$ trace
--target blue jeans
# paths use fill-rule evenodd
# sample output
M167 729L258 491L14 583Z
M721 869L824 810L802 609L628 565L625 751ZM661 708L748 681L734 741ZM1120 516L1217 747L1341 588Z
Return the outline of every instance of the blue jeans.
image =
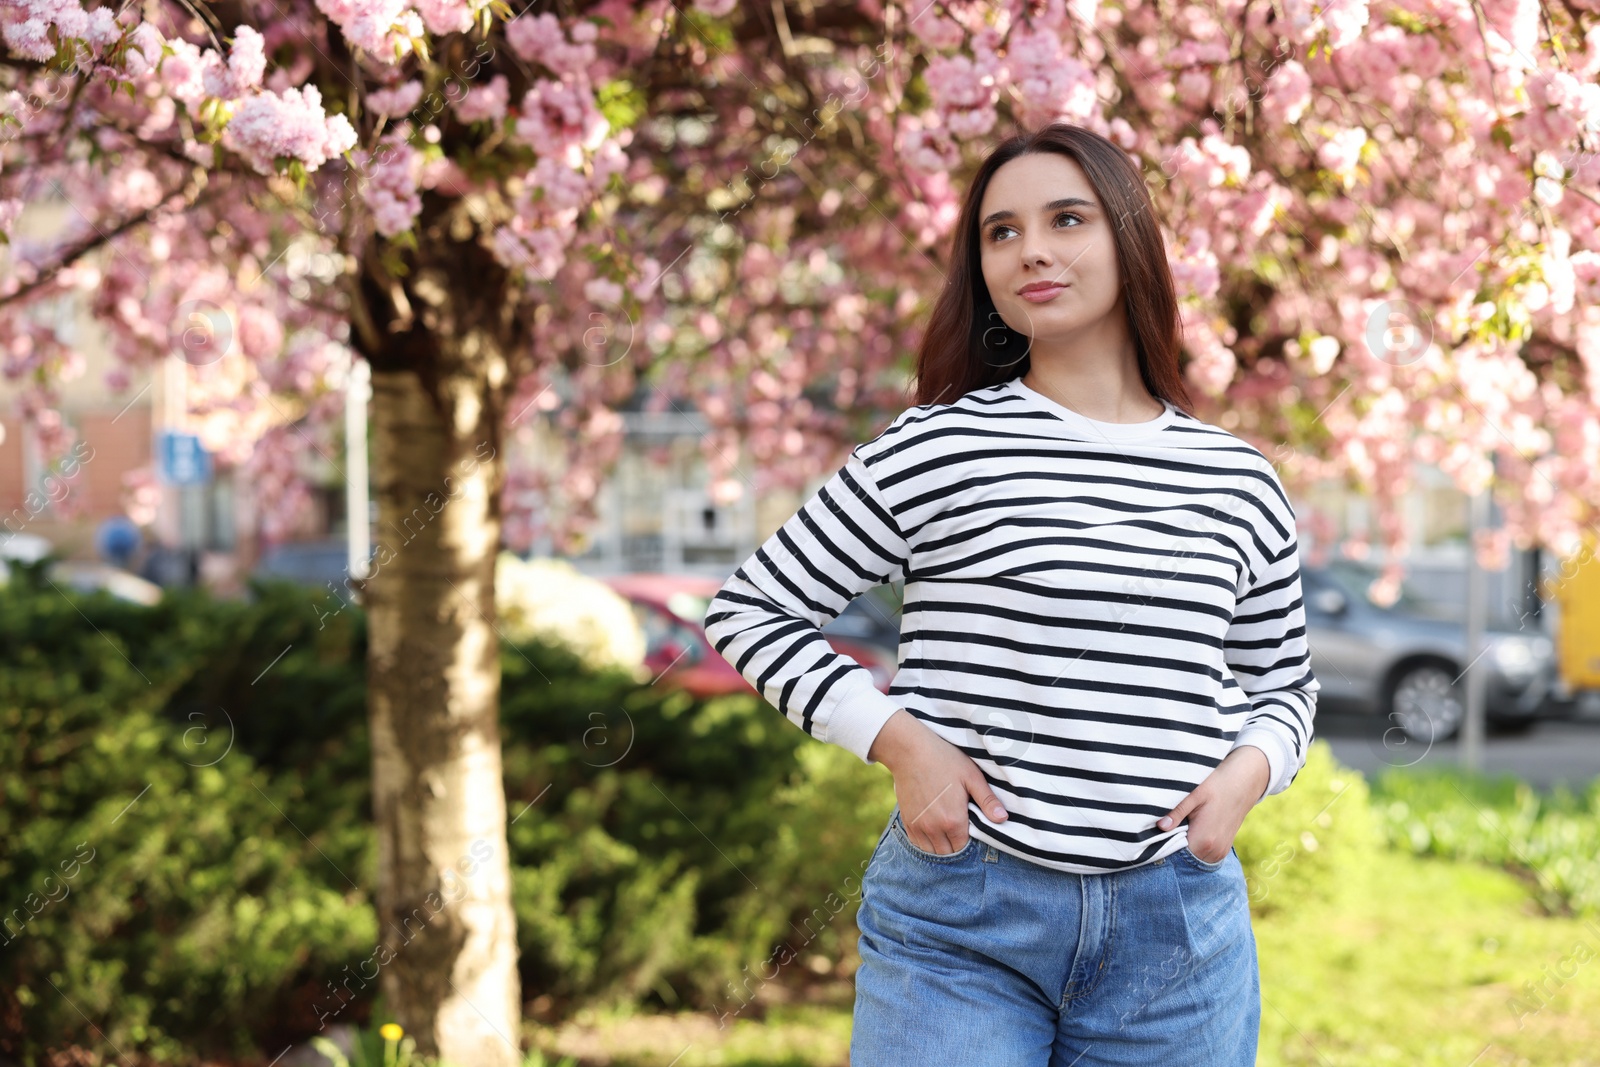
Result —
M924 852L911 842L896 807L864 874L858 918L860 951L850 1063L854 1067L1244 1067L1255 1063L1260 1015L1257 957L1242 866L1233 850L1219 863L1203 862L1185 847L1167 857L1124 871L1082 875L1047 869L973 839L950 856Z

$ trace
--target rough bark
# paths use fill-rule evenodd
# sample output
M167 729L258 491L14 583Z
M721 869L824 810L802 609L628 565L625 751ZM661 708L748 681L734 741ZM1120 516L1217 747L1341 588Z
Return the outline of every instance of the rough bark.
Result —
M377 902L381 933L381 985L387 1004L423 1053L458 1067L513 1067L520 1062L520 997L498 717L500 674L493 577L500 532L499 494L505 478L501 430L516 329L504 276L481 249L449 239L447 220L425 214L418 224L419 248L404 279L391 277L375 260L365 263L358 288L357 343L372 364L373 473L378 515L372 574L364 586L370 631L368 673L375 819L379 841Z

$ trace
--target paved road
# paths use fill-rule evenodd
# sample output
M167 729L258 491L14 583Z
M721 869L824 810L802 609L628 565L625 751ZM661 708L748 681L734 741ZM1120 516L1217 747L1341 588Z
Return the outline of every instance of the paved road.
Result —
M1543 721L1523 736L1489 736L1485 746L1484 770L1490 773L1510 772L1544 789L1560 781L1580 789L1600 774L1600 718ZM1327 740L1340 762L1371 775L1388 767L1457 765L1460 759L1460 744L1454 740L1429 746L1408 741L1383 718L1339 714L1319 711L1316 721L1316 735Z

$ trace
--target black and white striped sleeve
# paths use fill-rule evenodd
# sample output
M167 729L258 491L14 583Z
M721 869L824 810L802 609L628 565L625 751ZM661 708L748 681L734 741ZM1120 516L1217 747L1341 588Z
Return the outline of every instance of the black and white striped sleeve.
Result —
M1263 797L1284 791L1304 764L1312 735L1317 693L1321 685L1312 674L1302 594L1298 548L1292 515L1288 514L1289 539L1271 558L1237 605L1224 641L1225 660L1242 689L1249 697L1254 708L1234 741L1233 748L1248 744L1262 750L1267 757L1271 775Z
M852 659L832 649L821 629L863 591L904 578L909 545L857 447L837 472L728 578L708 607L703 626L710 642L772 705L811 737L846 748L866 762L874 738L900 705L875 687L871 673Z

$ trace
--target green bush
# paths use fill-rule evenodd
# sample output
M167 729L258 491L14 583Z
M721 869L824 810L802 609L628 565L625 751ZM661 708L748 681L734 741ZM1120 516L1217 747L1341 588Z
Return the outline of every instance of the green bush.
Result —
M1378 844L1370 806L1368 785L1361 773L1339 764L1325 740L1312 740L1305 764L1287 790L1262 800L1251 810L1235 840L1235 848L1245 871L1253 914L1261 916L1314 901L1336 902L1346 890L1364 888L1361 879Z
M1562 787L1543 794L1511 775L1489 776L1443 767L1426 769L1388 770L1373 781L1374 806L1383 839L1393 847L1412 853L1486 862L1522 874L1532 885L1535 897L1548 912L1600 913L1600 777L1581 793Z
M0 646L6 650L0 677L0 780L5 783L0 808L0 923L6 943L0 957L0 1050L27 1060L70 1043L112 1045L163 1059L183 1059L194 1046L246 1052L348 961L368 954L377 924L361 890L373 860L370 835L354 805L363 794L345 784L313 797L300 776L270 774L232 739L227 714L173 717L197 675L239 632L238 621L267 609L182 597L151 611L100 595L84 597L39 585L22 573L0 595ZM292 673L327 650L308 632L299 632L295 650L276 666Z
M178 1061L193 1053L283 1046L318 1031L316 1008L330 1004L329 983L370 954L377 938L371 895L375 871L364 698L365 625L360 612L318 592L280 584L259 587L250 603L174 591L154 608L60 591L23 573L0 592L0 728L5 730L0 903L22 912L0 959L0 1052L32 1060L43 1050L75 1043ZM849 948L860 873L894 800L888 776L842 751L812 741L753 695L704 701L641 686L622 674L587 674L559 648L504 647L503 737L524 992L557 1012L588 1003L656 1003L733 1010L750 996L752 974L772 978L772 949L836 961ZM364 1023L373 989L338 1017Z
M786 943L780 962L803 952L837 960L851 936L860 875L894 800L889 778L841 750L812 741L753 694L705 700L636 686L622 677L583 677L564 670L559 652L523 646L503 656L506 772L517 914L526 991L550 997L554 1012L574 1004L656 1003L730 1010L750 994L730 992L728 984L749 982L746 969L771 977L774 948Z

